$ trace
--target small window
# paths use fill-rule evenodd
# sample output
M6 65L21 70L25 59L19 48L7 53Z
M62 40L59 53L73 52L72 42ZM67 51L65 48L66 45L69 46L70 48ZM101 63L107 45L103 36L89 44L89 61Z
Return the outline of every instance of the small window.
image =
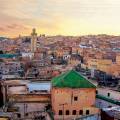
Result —
M76 115L76 110L73 110L73 113L71 114Z
M111 108L113 106L108 106L108 108Z
M66 115L69 115L69 110L66 110Z
M17 116L19 118L21 118L21 114L18 113Z
M86 110L86 115L89 115L89 110Z
M28 113L24 114L27 116L28 116Z
M78 99L78 97L76 95L74 98L74 101L77 101Z
M98 90L96 90L96 94L98 94Z
M79 115L83 115L83 110L80 110L79 113Z
M110 97L110 93L108 93L108 97Z
M63 114L62 110L59 110L59 115L63 115Z

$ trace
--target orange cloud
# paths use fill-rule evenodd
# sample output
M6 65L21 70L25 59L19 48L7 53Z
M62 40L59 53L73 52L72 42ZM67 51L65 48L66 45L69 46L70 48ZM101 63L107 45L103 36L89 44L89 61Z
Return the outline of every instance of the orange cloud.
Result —
M120 1L116 0L19 0L21 1L13 0L1 0L0 3L0 17L1 15L0 22L0 34L2 35L13 36L17 36L20 34L27 35L25 34L30 34L32 28L34 28L34 27L38 29L38 34L40 33L44 33L53 35L57 34L70 35L93 34L101 33L114 34L119 34L120 32L120 24L119 26L120 16L118 15L118 11L120 11Z

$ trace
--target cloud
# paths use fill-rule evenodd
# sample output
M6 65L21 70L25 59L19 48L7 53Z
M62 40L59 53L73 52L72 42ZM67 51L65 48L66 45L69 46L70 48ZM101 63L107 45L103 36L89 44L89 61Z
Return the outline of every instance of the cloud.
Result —
M0 30L1 32L5 31L4 27L0 27Z
M36 27L41 32L59 34L66 34L70 33L71 35L77 33L75 34L84 33L92 33L90 32L97 33L94 31L102 32L119 33L120 31L119 20L120 22L120 16L118 15L118 11L120 11L120 1L118 0L19 0L21 1L15 0L0 0L0 29L0 33L8 35L8 34L13 35L20 33L28 33L29 35L29 31L34 27Z
M15 24L9 24L11 25L7 25L6 28L11 29L22 29L20 28L25 29L29 29L23 25Z

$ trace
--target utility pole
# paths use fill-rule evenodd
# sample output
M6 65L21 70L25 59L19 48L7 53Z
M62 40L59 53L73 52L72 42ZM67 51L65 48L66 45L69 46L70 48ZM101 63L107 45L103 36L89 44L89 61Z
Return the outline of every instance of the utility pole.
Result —
M61 104L59 105L62 106L63 112L63 120L64 120L64 106L68 104L66 103Z

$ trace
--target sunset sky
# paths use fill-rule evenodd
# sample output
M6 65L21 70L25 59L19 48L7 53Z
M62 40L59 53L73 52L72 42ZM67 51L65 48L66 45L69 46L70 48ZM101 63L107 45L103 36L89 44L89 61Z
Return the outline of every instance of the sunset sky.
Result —
M1 36L5 36L14 37L20 35L18 34L25 35L29 35L31 31L32 28L36 28L38 33L39 34L46 33L44 34L51 35L75 35L96 34L111 34L120 35L120 0L0 0L0 34Z

